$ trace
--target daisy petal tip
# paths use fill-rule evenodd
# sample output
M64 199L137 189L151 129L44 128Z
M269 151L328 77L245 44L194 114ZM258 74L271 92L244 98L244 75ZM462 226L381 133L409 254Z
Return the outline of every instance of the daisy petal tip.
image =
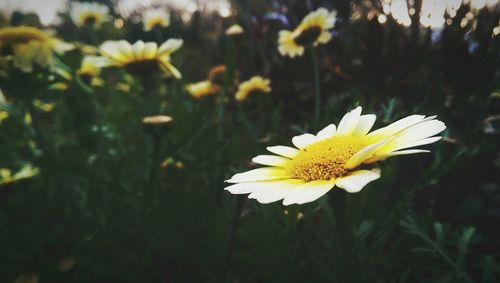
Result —
M350 175L338 179L336 185L341 188L350 193L356 193L360 191L369 183L380 178L380 173L376 171L368 170L360 170L355 172Z

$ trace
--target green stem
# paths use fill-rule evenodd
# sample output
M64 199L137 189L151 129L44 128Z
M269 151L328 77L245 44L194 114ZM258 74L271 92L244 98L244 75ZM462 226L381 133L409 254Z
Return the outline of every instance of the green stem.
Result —
M319 68L317 55L316 48L312 45L309 46L311 57L311 59L313 67L314 83L315 99L315 107L314 116L317 123L320 120L321 116L321 94L320 87Z
M150 158L151 162L148 181L146 190L144 192L143 219L145 215L154 201L154 197L156 192L155 188L158 170L158 165L160 162L161 145L164 133L157 132L157 128L154 126L150 133L152 139L153 145ZM140 77L143 90L143 116L156 115L159 111L156 99L156 93L153 92L153 87L151 78L147 77L145 74Z
M35 137L36 138L40 148L42 149L42 152L46 150L46 144L42 129L41 129L39 117L32 100L28 100L27 102L28 110L32 119L32 123Z
M146 198L147 202L146 207L150 204L153 199L153 196L155 192L155 187L158 171L158 164L160 163L161 143L162 139L161 135L156 134L152 136L153 142L153 149L151 155L151 164L149 176L148 186L146 194L148 197Z
M247 116L240 102L240 105L238 105L238 115L243 125L245 125L248 129L252 136L254 142L258 142L258 136L256 130L254 126L247 117ZM262 109L264 108L260 108L258 109Z
M337 231L337 239L338 237L340 261L338 262L347 263L347 268L342 268L345 273L342 281L355 283L360 281L356 270L357 263L354 255L353 234L353 227L348 214L347 192L340 191L335 194L330 194L330 200L333 212L334 221Z
M161 44L163 41L163 37L161 27L157 26L155 28L154 26L154 30L156 41L159 43L157 44Z
M221 141L223 136L224 129L224 125L223 122L225 113L224 112L224 101L226 93L226 88L224 85L219 93L219 97L217 107L218 107L217 112L217 119L218 123L217 136L218 140Z
M234 212L233 218L233 222L231 228L227 254L225 263L222 276L222 282L227 282L229 278L230 267L230 263L232 259L232 256L234 252L234 248L236 237L236 232L240 222L241 216L240 216L242 211L245 200L244 196L237 196L237 201Z
M142 92L143 106L142 104L143 109L142 109L144 117L145 116L156 115L158 108L157 110L158 105L156 100L156 96L153 92L152 87L153 89L152 83L153 85L151 78L144 74L139 76L142 87L143 88Z

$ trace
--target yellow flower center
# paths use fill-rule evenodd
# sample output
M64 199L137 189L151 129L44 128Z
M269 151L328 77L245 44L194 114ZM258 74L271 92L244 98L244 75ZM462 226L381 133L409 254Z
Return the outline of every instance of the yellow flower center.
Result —
M7 46L12 45L29 42L29 41L34 40L43 42L48 40L49 38L44 32L36 28L30 27L23 26L19 27L9 27L0 29L0 40L1 46Z
M295 43L299 45L304 46L308 45L316 41L320 35L322 31L321 27L317 26L310 26L304 30L294 39Z
M148 26L149 24L150 29L155 29L161 28L166 25L165 22L166 21L162 18L154 18L150 20L149 21Z
M88 14L88 15L83 16L83 21L84 25L93 25L97 23L97 19L96 15L92 14Z
M298 154L290 161L286 169L289 175L294 178L307 181L318 180L328 180L340 177L349 171L344 168L347 161L356 153L365 147L364 139L360 137L341 137L333 137L313 144L305 148L300 150Z

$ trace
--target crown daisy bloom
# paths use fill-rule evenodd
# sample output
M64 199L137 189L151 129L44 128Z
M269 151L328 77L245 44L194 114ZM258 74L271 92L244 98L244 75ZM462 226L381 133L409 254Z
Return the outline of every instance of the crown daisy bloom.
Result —
M92 25L98 28L103 23L109 19L109 9L107 6L94 2L74 2L71 6L70 12L70 16L74 24L79 27L87 26Z
M281 146L271 146L266 149L276 155L260 155L252 159L254 163L268 166L236 174L225 182L235 183L224 189L234 194L250 194L248 198L255 199L261 203L269 203L282 200L284 205L309 203L316 200L336 186L350 193L359 192L364 186L380 177L380 170L376 168L370 168L374 162L394 156L425 152L429 150L415 149L407 149L438 141L442 137L436 135L446 128L444 123L434 118L437 116L427 117L420 115L412 115L397 121L385 127L370 132L376 118L373 114L361 115L362 107L357 107L343 117L337 127L332 123L314 135L307 133L292 138L292 142L295 147Z
M73 49L73 46L60 40L53 36L51 32L42 30L34 27L24 26L6 27L0 29L0 59L7 61L11 61L15 67L27 73L32 71L35 65L44 68L49 68L53 66L53 53L62 54L67 51Z
M289 57L302 56L306 47L310 45L316 46L320 44L324 44L330 41L332 37L328 30L334 27L336 19L336 11L331 12L324 8L320 8L308 14L302 21L293 31L283 30L279 32L278 49L281 55Z
M150 31L154 29L156 27L162 27L160 28L166 27L170 25L170 16L165 10L161 9L149 9L144 12L143 17L143 27L145 31Z
M246 81L242 83L238 86L238 90L235 95L235 99L238 101L243 101L247 99L251 94L260 92L261 93L269 93L271 90L270 84L270 80L264 78L260 76L253 76L253 77Z
M105 83L99 77L101 69L100 65L103 65L102 61L103 61L102 57L94 56L85 56L82 61L80 67L76 73L84 82L93 86L100 86Z
M203 81L186 85L186 90L191 96L195 98L199 98L212 95L219 91L219 87L215 84L213 83L209 80L204 80L206 81Z
M145 74L154 72L158 70L162 71L166 76L173 76L178 79L182 76L178 69L173 66L170 61L172 53L179 49L183 43L183 39L169 39L159 46L154 42L144 42L140 40L132 44L124 40L116 41L107 41L102 44L99 49L102 56L100 62L100 67L123 67L133 74Z
M21 169L14 174L13 175L11 170L6 168L0 168L0 186L6 185L20 180L29 178L33 177L39 173L39 169L28 164L29 165L24 165Z

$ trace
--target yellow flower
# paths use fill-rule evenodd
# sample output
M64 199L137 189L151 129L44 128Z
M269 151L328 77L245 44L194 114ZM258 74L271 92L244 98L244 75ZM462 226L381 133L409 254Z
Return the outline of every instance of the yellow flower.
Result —
M7 102L3 93L1 89L0 90L0 124L9 117L9 114L6 110L2 109Z
M8 112L4 110L0 110L0 124L9 117L9 113Z
M101 70L100 66L104 64L102 57L92 56L87 56L83 58L80 68L77 70L77 74L84 82L93 86L98 86L103 85L104 82L98 77Z
M94 55L98 54L98 48L94 46L85 44L84 43L80 43L76 42L78 43L74 43L75 47L79 49L84 55Z
M264 93L269 93L271 90L270 84L270 80L259 76L253 76L252 78L244 82L239 85L237 93L235 95L235 99L239 101L243 101L247 99L247 97L251 95L253 93L259 92Z
M209 79L212 83L220 85L224 84L226 80L227 71L227 67L224 65L216 65L209 70L208 75L208 81Z
M150 31L154 29L156 27L166 27L170 25L170 16L165 10L161 9L149 9L151 10L146 10L143 15L143 27L145 31Z
M163 71L167 75L172 75L176 78L181 78L181 73L171 64L170 59L171 54L182 46L183 42L182 39L169 39L159 46L159 48L155 42L148 42L138 41L132 45L128 42L124 40L116 41L105 41L100 47L100 53L105 57L100 57L99 61L100 67L106 67L110 66L119 67L123 67L133 74L145 74L159 70Z
M0 29L0 59L12 61L15 67L20 69L24 72L32 72L34 64L44 68L49 68L53 67L53 52L60 54L72 49L73 46L53 37L51 33L37 28L25 26L21 26L17 27L6 27Z
M328 30L334 27L336 19L336 11L329 12L326 8L320 8L308 14L302 21L293 31L283 30L279 32L278 49L283 56L287 55L291 57L302 56L306 47L312 43L316 47L319 43L324 44L331 40L331 35Z
M55 107L55 103L47 103L42 101L38 99L34 99L33 101L33 105L37 108L45 112L51 112L54 108Z
M422 115L412 115L397 121L383 128L370 132L376 118L373 114L361 115L361 107L357 107L342 118L338 126L330 124L315 135L309 133L296 136L291 140L295 147L281 146L271 146L266 149L275 155L260 155L252 159L253 162L267 166L235 175L225 182L236 183L224 189L234 194L246 194L250 193L249 198L257 199L260 203L269 203L283 199L283 205L300 204L314 201L325 194L335 186L343 189L351 193L359 192L366 184L380 177L380 169L368 169L374 162L394 156L424 152L429 151L418 149L406 149L432 143L442 138L433 136L443 131L446 127L444 123L432 117L426 117Z
M102 69L98 66L102 65L98 62L103 59L101 57L93 56L85 56L82 61L80 67L77 71L77 74L81 76L88 76L92 77L97 76L100 74L100 69Z
M192 96L196 98L200 98L206 96L212 95L216 93L219 89L217 85L213 83L209 80L205 80L200 82L189 84L185 87L188 93Z
M0 168L0 186L3 185L9 184L14 182L20 180L33 177L39 173L39 169L35 168L28 164L28 165L23 166L18 172L13 175L12 176L12 171L9 169L4 168Z
M94 2L73 2L71 6L70 15L72 20L75 25L81 27L87 25L93 25L98 27L104 22L108 20L109 16L109 9L107 6Z
M30 112L26 112L24 116L24 122L29 125L30 124L32 123L32 117Z
M51 84L50 84L48 88L50 90L63 91L68 89L69 87L67 83L63 82L56 82Z
M235 36L243 34L244 32L243 28L241 26L237 24L233 24L225 31L225 35L230 36Z
M0 104L4 104L8 102L7 101L2 90L0 88Z

